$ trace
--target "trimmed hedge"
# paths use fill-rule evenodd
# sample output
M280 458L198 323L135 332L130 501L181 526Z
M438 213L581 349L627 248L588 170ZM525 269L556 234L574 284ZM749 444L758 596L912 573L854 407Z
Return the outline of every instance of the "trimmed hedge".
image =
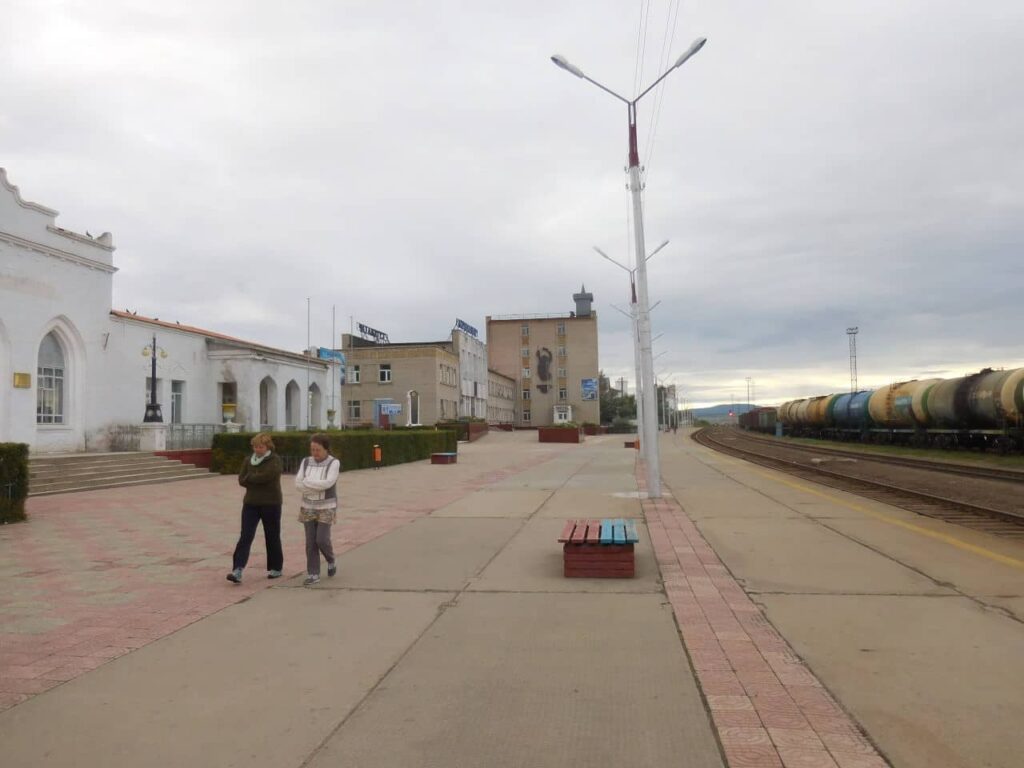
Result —
M457 452L456 432L430 428L381 431L324 431L330 438L332 455L341 460L343 471L373 467L373 445L381 445L383 465L387 466L426 459L435 452ZM214 436L211 464L211 471L223 474L234 474L240 471L242 461L251 455L250 441L255 433L222 433ZM285 472L295 473L302 458L309 455L310 432L270 432L275 445L275 452L284 460Z
M26 520L25 503L29 490L28 445L21 443L0 443L0 523L5 523Z

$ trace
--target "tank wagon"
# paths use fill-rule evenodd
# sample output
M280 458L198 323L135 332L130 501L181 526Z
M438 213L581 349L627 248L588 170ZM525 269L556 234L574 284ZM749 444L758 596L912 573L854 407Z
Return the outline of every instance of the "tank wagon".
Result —
M739 415L738 422L743 429L774 434L776 426L777 416L777 409L773 407L759 407Z
M949 447L975 447L1003 452L1024 449L1024 368L1008 370L983 369L977 373L951 379L928 379L897 382L878 389L800 399L783 403L778 410L778 417L787 435L885 443L896 442L922 446Z

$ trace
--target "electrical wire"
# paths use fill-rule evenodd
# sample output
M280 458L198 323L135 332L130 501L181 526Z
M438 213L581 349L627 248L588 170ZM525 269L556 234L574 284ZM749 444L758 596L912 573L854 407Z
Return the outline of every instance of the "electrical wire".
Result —
M669 0L669 8L666 20L666 25L660 62L659 73L664 71L667 66L674 42L681 3L681 0L675 0L675 10L673 15L672 6L672 0ZM645 149L646 153L644 164L645 168L649 169L654 150L657 128L664 99L664 92L665 84L664 82L655 90L655 101ZM671 23L671 34L669 30L669 23Z

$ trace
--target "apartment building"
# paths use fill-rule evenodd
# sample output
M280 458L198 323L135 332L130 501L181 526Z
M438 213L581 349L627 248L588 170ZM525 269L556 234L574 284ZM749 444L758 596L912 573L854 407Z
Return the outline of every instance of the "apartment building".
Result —
M592 309L593 296L583 288L574 296L575 312L548 314L487 316L486 321L488 359L491 370L515 381L515 422L519 427L546 426L562 421L598 423L600 419L597 314Z
M345 426L371 425L380 426L383 413L392 425L427 425L458 418L460 397L459 358L451 340L432 342L404 343L382 343L343 333L342 346L347 362L347 373L344 396L346 405Z

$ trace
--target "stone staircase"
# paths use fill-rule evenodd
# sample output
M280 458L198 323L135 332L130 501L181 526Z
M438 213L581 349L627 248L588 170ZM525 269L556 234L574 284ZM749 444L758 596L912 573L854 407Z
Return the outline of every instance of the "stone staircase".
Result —
M41 496L85 490L124 487L217 476L206 469L198 468L193 465L143 452L118 452L89 454L43 455L32 457L29 462L30 478L30 496Z

